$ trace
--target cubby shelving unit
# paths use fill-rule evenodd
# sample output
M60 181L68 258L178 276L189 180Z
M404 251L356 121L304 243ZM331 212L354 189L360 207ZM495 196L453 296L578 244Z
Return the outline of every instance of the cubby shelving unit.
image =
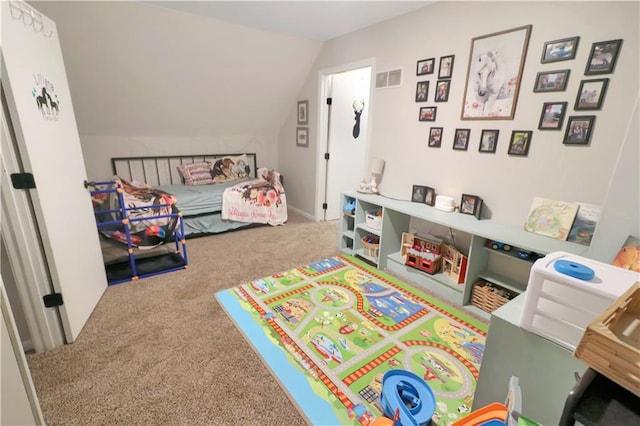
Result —
M349 199L356 199L354 215L343 212L340 221L338 244L341 251L361 257L382 270L387 270L431 291L440 296L451 301L480 316L488 318L489 314L471 304L473 285L480 280L486 280L518 294L526 290L529 273L534 261L520 258L516 254L519 249L534 252L542 256L552 252L562 251L582 256L588 247L528 232L521 227L505 224L489 219L477 219L470 215L442 211L428 205L391 199L380 195L358 193L353 190L341 193L342 205ZM406 265L401 253L402 233L410 231L411 222L418 220L445 227L459 235L466 234L462 241L469 241L468 247L456 247L468 257L466 278L460 285L443 273L429 274ZM378 257L365 256L361 239L368 234L380 237ZM378 230L366 225L366 211L382 210L382 227ZM497 250L486 246L491 240L508 244L512 247L510 251Z

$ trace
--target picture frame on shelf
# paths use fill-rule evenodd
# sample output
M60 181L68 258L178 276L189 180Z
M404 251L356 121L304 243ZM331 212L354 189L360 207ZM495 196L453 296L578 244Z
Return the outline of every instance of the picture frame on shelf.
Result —
M545 102L543 105L538 127L539 130L561 130L566 112L567 108L568 102Z
M550 92L565 91L566 89L570 73L569 68L564 70L558 70L542 72L537 73L533 91L536 92Z
M309 147L308 128L306 127L297 127L296 130L296 146L301 147Z
M512 132L510 141L508 149L508 154L515 156L527 156L529 151L530 146L532 137L532 131L514 130Z
M417 82L416 87L415 102L426 102L428 99L429 83L431 82L427 81L421 81Z
M584 74L586 75L607 74L613 73L623 41L622 39L616 39L607 41L595 42L592 45L589 57L586 66Z
M429 135L428 146L431 147L437 148L441 147L442 137L443 131L443 127L431 127L430 130Z
M297 101L297 124L300 125L307 125L308 123L308 100Z
M426 187L426 191L424 203L430 206L434 206L435 204L436 195L435 193L435 189L430 187Z
M578 111L585 110L600 110L602 106L608 85L609 78L601 78L603 79L582 80L579 87L574 107L574 110Z
M451 80L438 80L436 84L436 88L434 98L434 102L447 102L448 100Z
M587 145L590 143L596 116L593 115L589 116L570 116L568 119L563 144L568 145Z
M472 215L479 219L480 219L481 215L483 200L479 196L467 194L462 194L461 198L460 205L459 213L464 214Z
M437 111L437 107L421 107L419 111L419 121L435 121L436 119Z
M442 79L451 78L453 70L455 55L450 55L446 56L440 57L439 64L438 79Z
M468 148L469 139L470 133L470 129L456 129L454 135L453 150L462 150L466 151Z
M523 71L532 25L526 25L477 37L472 39L464 91L461 115L461 120L510 120L514 118ZM506 72L496 73L491 71L495 69L501 69Z
M416 75L419 76L424 75L433 74L435 70L435 56L434 58L424 59L417 61Z
M568 60L574 59L576 55L580 37L577 36L545 42L543 48L541 60L541 64Z
M413 202L420 203L424 203L427 193L427 189L428 187L420 185L413 185L412 190L412 194L411 201Z
M488 153L495 153L496 151L499 133L499 129L482 129L479 147L479 152Z

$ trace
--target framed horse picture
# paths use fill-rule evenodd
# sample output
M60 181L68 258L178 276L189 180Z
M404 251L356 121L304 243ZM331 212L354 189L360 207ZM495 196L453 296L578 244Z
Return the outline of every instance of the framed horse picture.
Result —
M527 25L478 37L472 39L461 116L461 120L510 120L514 117L524 64L529 42L532 25Z

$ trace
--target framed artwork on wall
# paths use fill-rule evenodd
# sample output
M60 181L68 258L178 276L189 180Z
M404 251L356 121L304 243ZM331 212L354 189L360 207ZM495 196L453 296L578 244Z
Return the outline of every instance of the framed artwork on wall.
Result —
M448 101L450 86L451 80L437 80L436 87L434 99L435 102L444 102Z
M421 107L419 111L419 121L436 121L437 107Z
M447 78L451 78L453 69L455 55L445 56L440 58L439 67L438 78L441 79Z
M503 119L510 120L514 118L523 69L532 26L528 25L478 37L472 39L461 115L461 120L492 120Z
M309 145L308 134L308 128L304 127L297 127L296 130L296 146L301 147L308 147Z
M307 125L308 123L308 103L307 99L302 101L298 101L297 106L297 124L300 125Z
M428 144L429 147L441 147L443 128L441 127L431 127L430 130Z
M615 40L605 41L593 43L585 71L584 75L606 74L613 73L622 43L623 39L617 39Z
M521 156L527 156L530 146L533 131L526 131L516 130L512 132L512 133L508 150L508 155Z
M417 82L415 100L415 102L425 102L427 101L429 86L429 81L419 81L421 82Z
M587 145L590 141L595 121L595 116L569 116L567 126L563 143L569 145Z
M568 80L570 73L570 69L560 70L544 72L539 72L536 77L534 88L533 92L553 92L566 90Z
M568 103L566 102L545 102L543 105L538 128L540 130L561 130L562 126Z
M425 59L417 61L417 66L416 75L418 76L432 74L434 73L435 65L435 58L428 58L430 59Z
M541 63L547 63L568 60L574 59L576 55L579 39L578 35L574 37L567 38L546 42L544 45L542 54Z
M490 153L495 153L496 151L498 138L499 134L499 130L495 129L483 129L481 135L479 147L479 152Z
M602 78L604 79L583 80L581 81L574 107L575 111L582 110L601 110L602 105L609 81L609 78Z
M469 141L470 129L456 129L454 135L453 150L467 150Z

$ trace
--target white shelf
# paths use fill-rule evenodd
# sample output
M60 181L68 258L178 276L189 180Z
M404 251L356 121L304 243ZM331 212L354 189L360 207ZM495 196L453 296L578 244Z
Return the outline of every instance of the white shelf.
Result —
M510 290L519 294L523 292L526 287L526 283L521 283L510 278L506 276L496 273L492 271L484 270L477 276L498 285L506 289Z
M375 235L379 237L380 237L381 233L381 230L375 229L370 227L363 223L360 223L356 225L356 228L363 230L367 232Z
M369 256L364 253L364 249L356 249L354 252L354 254L363 258L371 262L376 264L378 263L378 259L375 257Z
M470 304L462 306L464 309L484 319L490 319L490 318L492 314L489 313L471 304Z

